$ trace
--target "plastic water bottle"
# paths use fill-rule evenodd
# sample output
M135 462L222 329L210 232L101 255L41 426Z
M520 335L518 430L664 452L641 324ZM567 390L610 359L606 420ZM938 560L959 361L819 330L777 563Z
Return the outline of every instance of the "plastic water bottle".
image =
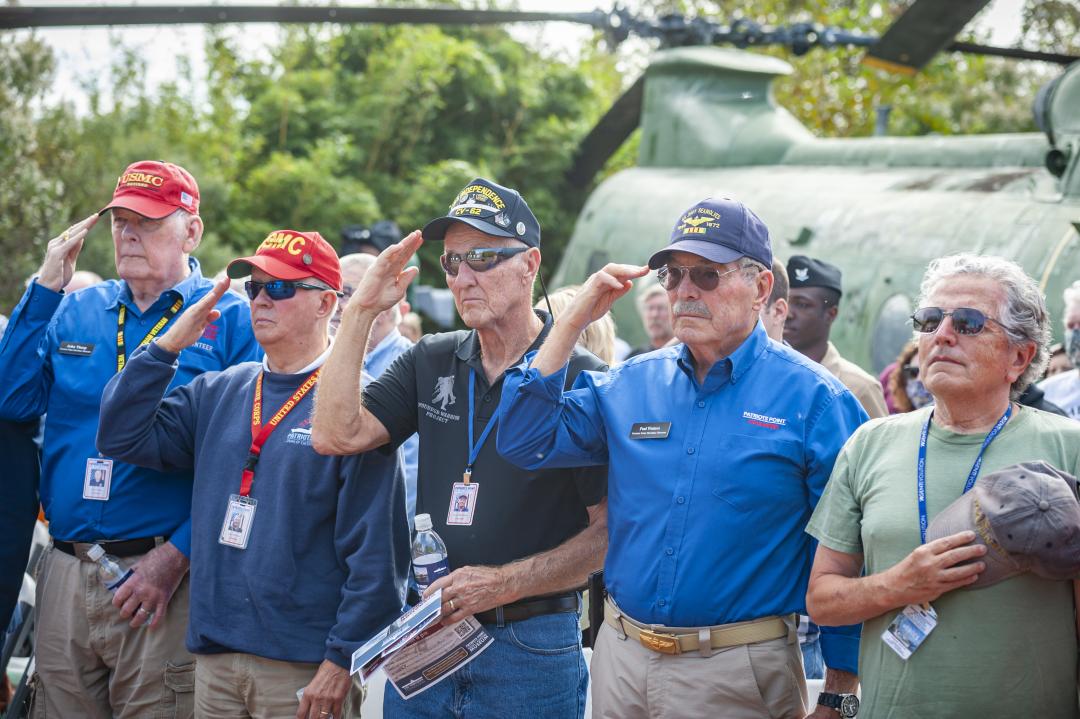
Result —
M413 568L416 581L421 594L434 582L439 578L449 573L449 567L446 548L442 538L433 530L430 514L416 514L414 521L417 533L412 545Z
M99 545L95 544L87 551L87 555L90 559L98 564L98 571L101 581L109 591L115 593L131 576L134 570L130 567L124 567L116 557L106 554L103 548Z

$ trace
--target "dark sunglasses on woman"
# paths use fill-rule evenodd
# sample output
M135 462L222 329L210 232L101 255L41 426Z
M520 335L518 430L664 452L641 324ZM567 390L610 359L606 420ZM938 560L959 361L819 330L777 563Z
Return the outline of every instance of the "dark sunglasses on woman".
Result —
M938 307L927 307L918 309L911 317L915 331L922 333L935 333L946 317L952 317L952 327L957 334L966 335L977 335L985 328L987 321L1003 326L1000 322L987 316L979 310L971 308L958 308L948 311Z

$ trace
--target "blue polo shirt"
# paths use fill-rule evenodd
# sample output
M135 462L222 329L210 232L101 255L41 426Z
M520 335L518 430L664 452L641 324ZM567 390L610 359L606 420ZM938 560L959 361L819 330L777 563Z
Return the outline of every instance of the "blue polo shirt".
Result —
M640 355L604 373L582 371L571 390L562 392L565 369L546 378L524 364L507 371L496 445L505 458L528 469L609 464L609 546L605 567L605 583L622 610L639 622L679 627L715 625L805 611L805 597L815 544L804 531L844 442L868 417L852 393L822 367L793 350L769 339L760 323L735 352L713 365L702 384L697 383L692 358L684 344ZM822 648L828 666L856 673L859 627L823 628Z
M190 513L192 478L191 472L162 473L115 461L108 501L83 499L84 478L88 459L102 457L95 445L101 397L106 383L116 374L118 317L121 305L126 307L124 334L127 356L180 297L186 310L214 286L201 273L197 260L189 259L190 274L143 311L139 311L125 282L114 279L70 294L55 292L32 282L14 311L0 345L0 419L29 420L47 413L44 432L40 495L53 537L66 541L122 540L165 535L186 555L190 550ZM193 346L181 352L179 369L169 387L185 384L197 375L262 356L252 332L249 308L241 297L228 292L216 305L222 314Z

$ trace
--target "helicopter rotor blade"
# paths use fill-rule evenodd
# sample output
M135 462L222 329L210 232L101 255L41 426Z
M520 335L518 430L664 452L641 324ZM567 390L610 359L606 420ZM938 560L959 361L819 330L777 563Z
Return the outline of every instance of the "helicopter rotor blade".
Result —
M639 125L644 96L644 75L642 75L618 98L579 144L565 177L568 184L577 189L585 189L610 158L623 144Z
M959 32L988 4L990 0L915 0L871 48L863 60L865 64L897 73L913 75L939 52L947 48Z
M605 30L609 27L608 13L600 11L575 13L536 12L442 8L250 5L246 6L206 5L176 6L53 6L0 6L0 29L14 29L42 27L174 24L212 24L262 22L285 23L316 23L321 22L344 23L483 25L523 22L566 22L586 25Z

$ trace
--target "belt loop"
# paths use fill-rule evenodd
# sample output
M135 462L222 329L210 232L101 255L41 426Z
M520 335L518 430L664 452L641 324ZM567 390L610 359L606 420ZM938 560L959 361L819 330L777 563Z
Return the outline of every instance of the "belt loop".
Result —
M495 608L496 618L496 623L498 628L504 628L506 623L505 618L504 607L501 605Z
M799 619L797 614L784 616L784 621L788 628L787 642L789 645L798 643L798 627Z
M709 658L712 654L712 630L708 627L703 627L698 630L698 648L700 655L704 658Z
M618 639L624 642L627 638L627 634L624 627L623 616L621 611L610 595L604 599L608 602L614 615L616 629L618 633Z

